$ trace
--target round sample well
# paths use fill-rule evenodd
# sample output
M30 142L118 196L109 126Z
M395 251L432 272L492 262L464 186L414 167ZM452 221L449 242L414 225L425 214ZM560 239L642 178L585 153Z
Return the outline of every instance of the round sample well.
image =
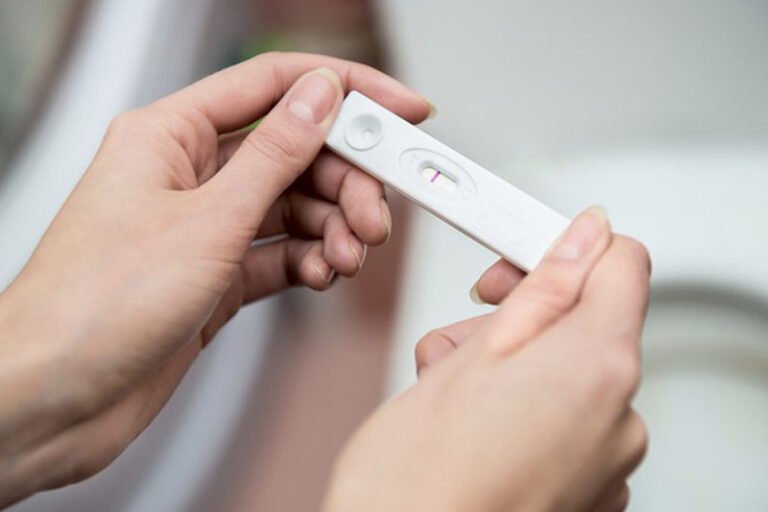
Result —
M381 121L375 116L371 114L362 114L351 121L348 126L345 134L347 142L352 148L363 151L370 149L377 145L381 140L383 136L383 127Z

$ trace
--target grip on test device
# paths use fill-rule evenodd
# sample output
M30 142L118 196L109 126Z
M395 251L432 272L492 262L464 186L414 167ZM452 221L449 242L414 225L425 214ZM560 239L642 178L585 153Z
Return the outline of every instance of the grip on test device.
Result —
M326 141L332 150L462 232L484 245L520 268L527 271L535 267L553 242L568 227L568 219L450 148L362 94L352 90L344 101L337 119Z

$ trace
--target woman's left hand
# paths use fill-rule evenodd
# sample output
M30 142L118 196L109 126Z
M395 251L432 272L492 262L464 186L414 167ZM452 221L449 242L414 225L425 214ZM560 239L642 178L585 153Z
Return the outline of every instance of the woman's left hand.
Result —
M650 263L647 251L639 242L613 234L600 210L589 210L577 218L542 263L521 281L521 274L503 263L491 268L479 284L479 297L495 302L508 293L495 312L431 331L417 344L416 357L421 372L419 382L383 406L366 421L346 447L336 465L324 508L327 512L413 510L477 512L509 510L576 512L617 512L625 509L630 495L626 480L642 459L648 439L643 422L631 405L641 377L640 339L647 305Z

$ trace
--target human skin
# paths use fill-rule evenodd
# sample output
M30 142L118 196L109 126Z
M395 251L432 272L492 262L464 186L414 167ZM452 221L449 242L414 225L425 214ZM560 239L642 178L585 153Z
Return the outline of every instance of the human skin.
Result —
M356 88L413 123L423 120L431 110L427 101L385 75L364 66L313 55L267 54L219 73L155 103L119 116L111 125L96 156L17 279L0 297L0 507L37 492L79 481L107 467L155 417L204 346L241 306L298 284L322 291L338 276L355 276L364 261L366 246L385 242L392 227L382 185L321 147L346 91ZM639 245L611 235L604 219L593 211L584 218L601 221L592 248L573 259L583 244L567 242L526 279L504 264L491 268L478 284L478 294L491 303L517 286L494 315L433 333L420 343L421 383L376 414L344 453L329 489L331 510L386 510L392 496L408 498L401 510L585 510L595 502L612 506L623 496L625 476L637 461L645 432L628 404L638 377L637 341L648 287ZM467 478L450 490L423 476L443 474ZM543 397L553 406L531 422L529 406ZM584 325L605 317L615 319L592 331ZM256 248L252 242L282 234L281 238ZM462 440L459 426L479 435ZM458 328L448 348L442 335ZM263 117L254 132L240 131ZM478 463L488 463L482 471L466 472ZM489 400L473 400L478 392Z
M475 292L477 298L502 305L495 312L430 332L415 349L420 381L377 411L360 429L339 458L325 504L326 512L439 510L444 512L535 511L619 511L625 509L630 495L625 480L641 461L648 441L643 423L630 404L640 378L640 338L647 305L650 265L647 252L638 242L613 234L601 210L592 208L579 216L539 266L526 277L505 262L494 266L481 278Z
M20 276L0 296L0 483L0 507L34 493L85 479L108 465L156 416L201 350L241 306L299 284L319 291L330 287L336 275L354 276L362 266L367 245L381 244L390 236L391 220L382 185L343 160L324 151L322 146L346 91L356 88L412 122L424 121L431 109L428 102L391 78L367 66L315 55L270 53L222 71L151 105L119 115L111 124L92 163L52 223ZM284 236L261 247L251 247L255 239ZM263 120L253 132L240 131L259 119Z

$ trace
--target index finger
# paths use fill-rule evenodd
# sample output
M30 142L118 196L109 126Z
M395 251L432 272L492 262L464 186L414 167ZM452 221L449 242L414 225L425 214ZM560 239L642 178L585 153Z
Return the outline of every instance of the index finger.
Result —
M470 292L470 297L474 303L483 303L497 305L501 303L506 297L522 280L525 276L525 272L516 267L512 264L502 258L485 271L478 280Z
M220 134L243 128L263 116L284 94L299 77L312 70L322 67L330 68L340 77L344 91L358 90L407 120L414 123L423 121L429 114L431 107L428 101L396 80L369 66L322 55L295 53L270 52L260 55L211 75L160 101L177 108L195 108L209 120Z
M418 375L424 369L431 366L444 359L458 349L482 325L487 321L489 314L470 318L429 332L416 344L415 355Z

